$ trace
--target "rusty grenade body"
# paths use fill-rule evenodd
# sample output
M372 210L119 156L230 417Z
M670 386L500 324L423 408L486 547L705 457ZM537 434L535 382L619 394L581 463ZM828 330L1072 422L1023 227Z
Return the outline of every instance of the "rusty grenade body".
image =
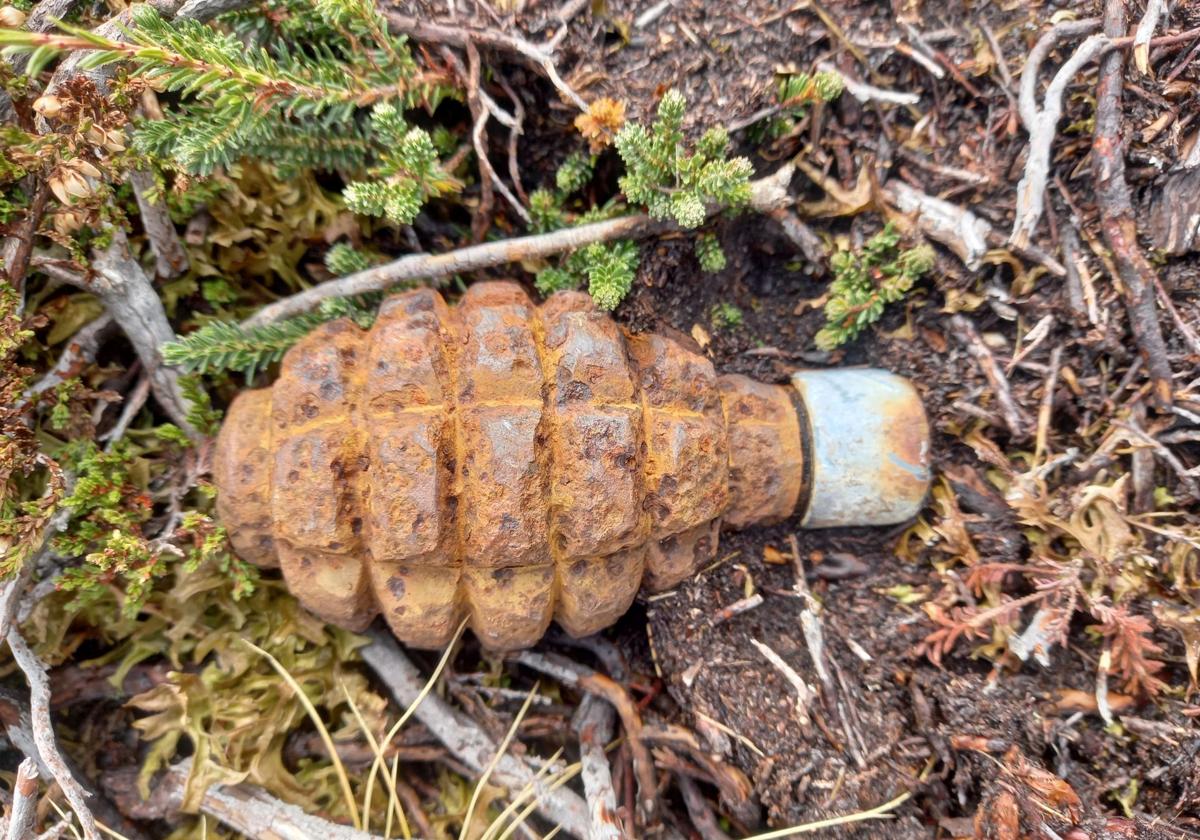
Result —
M570 634L585 635L609 626L627 610L641 586L656 592L681 582L715 555L720 525L737 528L799 516L803 526L892 524L916 513L928 487L928 428L920 402L909 383L884 371L801 371L790 386L766 385L741 376L717 376L709 360L660 335L628 335L582 293L558 293L537 307L515 283L473 284L454 308L428 288L388 298L369 332L344 319L320 326L287 353L274 386L240 393L231 406L217 443L214 468L219 510L238 555L263 567L280 566L291 592L310 610L330 622L359 630L381 613L398 638L411 646L436 649L448 642L464 615L485 646L501 650L530 646L554 619Z

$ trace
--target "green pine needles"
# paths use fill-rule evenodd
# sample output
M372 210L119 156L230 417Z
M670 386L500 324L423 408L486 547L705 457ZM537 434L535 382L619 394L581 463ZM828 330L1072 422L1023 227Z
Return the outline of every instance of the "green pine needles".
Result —
M749 204L752 166L745 157L727 158L729 139L724 127L716 127L708 129L690 151L685 143L682 127L687 101L678 91L670 90L660 102L655 122L649 127L636 124L625 125L616 135L615 145L626 167L626 174L618 181L629 202L643 206L653 219L672 220L684 228L693 229L702 225L707 217L710 203L734 210Z
M364 329L371 327L379 300L379 295L366 295L358 298L332 298L324 300L315 311L275 323L246 328L238 324L224 321L212 321L191 333L163 346L162 351L164 362L190 373L211 373L226 370L241 371L249 381L259 371L280 360L288 349L319 324L348 316Z
M9 51L31 52L30 73L35 74L57 54L74 50L91 51L84 68L127 60L134 74L152 81L156 87L181 96L181 101L163 119L143 122L135 134L135 149L188 173L203 175L248 157L276 165L283 176L308 168L345 171L352 179L346 200L356 211L407 224L426 200L457 189L457 183L440 169L435 146L428 133L405 123L402 109L423 105L429 109L456 90L418 68L404 39L391 35L371 0L276 0L274 11L280 18L306 21L304 48L263 24L261 10L222 19L228 31L187 19L168 21L148 4L134 6L126 43L63 24L64 35L0 30L0 42Z
M828 324L817 333L815 340L818 347L824 350L831 350L855 338L863 329L879 320L888 304L901 300L911 289L916 281L933 267L934 251L925 244L909 249L900 249L901 237L890 222L865 244L860 252L840 251L831 257L831 266L834 276L824 310Z

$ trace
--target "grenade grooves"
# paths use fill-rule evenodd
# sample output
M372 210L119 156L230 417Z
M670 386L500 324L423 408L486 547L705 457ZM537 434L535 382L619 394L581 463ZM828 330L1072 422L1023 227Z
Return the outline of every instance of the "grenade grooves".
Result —
M431 289L413 291L388 299L369 333L345 319L320 326L288 352L274 387L241 393L231 406L218 441L214 470L220 512L238 555L261 566L281 566L290 589L309 610L334 623L359 630L381 613L400 640L415 647L441 648L465 615L486 647L509 650L535 644L553 618L575 636L608 627L627 610L641 585L655 592L679 583L715 555L720 522L736 527L789 517L803 494L801 428L787 389L736 376L717 377L710 361L659 335L627 335L582 293L559 293L537 307L515 283L478 283L452 309Z

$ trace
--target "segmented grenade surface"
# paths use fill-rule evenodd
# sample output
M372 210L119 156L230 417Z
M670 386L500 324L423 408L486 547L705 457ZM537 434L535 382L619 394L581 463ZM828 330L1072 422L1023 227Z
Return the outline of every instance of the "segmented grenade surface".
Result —
M627 611L641 584L654 591L675 585L715 555L720 521L735 527L789 517L801 496L801 431L787 391L738 376L716 376L710 361L661 336L626 334L582 293L559 293L537 307L515 283L473 284L453 309L433 290L415 290L387 300L370 332L345 319L322 325L289 351L273 387L244 392L233 402L219 438L214 468L219 509L237 553L260 566L280 566L290 589L308 609L334 623L360 630L380 612L402 642L433 649L446 644L465 613L483 643L498 650L535 644L553 618L574 635L592 634Z

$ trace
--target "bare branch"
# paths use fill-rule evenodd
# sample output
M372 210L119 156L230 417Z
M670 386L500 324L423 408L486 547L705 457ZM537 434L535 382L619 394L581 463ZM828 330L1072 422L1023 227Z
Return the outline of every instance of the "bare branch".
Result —
M351 296L383 290L405 281L420 280L428 281L504 264L545 257L620 238L638 238L676 228L672 223L653 220L642 213L587 224L551 232L474 245L441 254L410 254L388 263L322 283L259 309L254 315L242 322L244 329L260 326L310 311L326 298ZM790 164L772 174L751 183L750 209L765 213L787 204L790 200L787 189L794 170Z
M587 837L590 824L587 805L581 796L564 787L552 788L542 779L535 779L535 775L521 759L511 754L504 754L498 761L491 777L493 781L514 790L533 785L539 810L548 819L581 840ZM481 772L489 764L497 749L497 744L472 721L436 695L430 694L416 707L415 716L438 737L451 753L475 772ZM368 633L373 642L360 650L361 656L388 688L399 705L407 707L416 700L426 680L400 649L394 638L388 633L375 630Z
M624 727L632 756L634 773L638 780L640 797L639 808L646 823L652 822L656 812L657 788L652 757L641 738L642 720L636 706L625 689L608 677L560 656L523 650L512 657L514 661L555 678L564 684L603 698L616 709Z
M963 315L959 314L952 317L950 321L952 331L968 352L976 361L987 379L998 402L1006 423L1013 438L1017 440L1025 440L1029 435L1030 421L1014 399L1007 378L991 351L983 341L973 323Z
M177 371L163 365L159 348L164 344L174 340L174 333L169 323L161 300L141 266L131 255L126 237L121 230L112 229L112 242L106 249L94 251L92 263L93 272L84 274L55 262L41 262L38 268L51 276L95 294L128 337L150 378L152 392L159 403L174 422L192 436L198 434L187 420L188 402L180 390Z
M1022 79L1020 109L1022 118L1030 135L1029 150L1024 174L1017 188L1016 212L1010 242L1020 246L1028 246L1043 213L1045 190L1049 174L1051 153L1058 122L1061 117L1065 90L1080 69L1109 46L1109 40L1103 35L1092 35L1084 41L1067 62L1059 69L1047 90L1040 111L1029 100L1036 85L1036 68L1027 63Z
M465 49L471 43L500 49L517 54L541 70L562 95L566 99L582 111L588 111L588 105L560 76L549 52L519 37L493 30L484 30L461 26L450 26L386 10L384 14L392 31L409 35L418 41L446 44Z
M7 829L7 840L26 840L34 836L39 772L36 764L31 758L24 758L20 764L13 788L13 799Z
M153 176L149 171L136 169L129 172L129 181L133 189L139 209L139 217L156 259L156 273L159 277L176 278L188 270L189 263L188 257L170 215L165 200L160 196L155 202L150 199L156 185Z
M1115 49L1102 59L1097 96L1095 131L1092 147L1092 166L1102 231L1121 280L1130 327L1146 366L1146 371L1152 382L1155 402L1163 408L1173 402L1172 373L1155 305L1156 272L1140 249L1129 188L1125 178L1125 147L1121 129L1124 55ZM1115 38L1123 34L1126 24L1124 0L1106 0L1104 10L1104 27L1106 35Z
M35 655L17 629L13 627L8 632L7 638L14 660L29 682L30 688L30 713L34 741L39 755L50 771L79 820L85 840L100 840L101 836L94 817L86 801L88 794L72 774L57 746L50 714L50 691L45 664Z
M97 353L107 338L115 329L116 325L111 314L106 312L78 330L65 346L55 366L40 378L29 390L25 396L26 401L37 395L54 388L62 382L75 376L94 361Z
M614 735L615 713L610 705L594 695L588 694L580 703L573 725L580 744L581 775L591 820L590 840L622 840L626 836L620 825L610 765L605 748Z
M1149 60L1149 51L1151 39L1161 17L1166 11L1167 4L1165 0L1148 0L1145 13L1135 32L1133 52L1135 64L1140 73L1146 74L1150 73Z

